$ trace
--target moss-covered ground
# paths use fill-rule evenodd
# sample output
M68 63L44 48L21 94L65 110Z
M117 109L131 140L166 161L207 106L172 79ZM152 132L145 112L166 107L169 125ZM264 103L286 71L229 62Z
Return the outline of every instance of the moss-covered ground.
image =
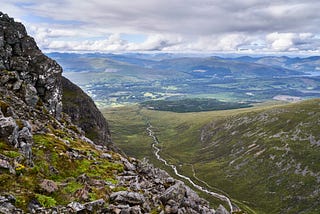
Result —
M16 196L16 206L26 210L29 202L33 199L37 199L40 204L45 207L51 207L57 205L65 205L73 201L85 202L103 198L108 202L108 195L117 189L110 189L110 185L100 185L99 188L85 183L77 178L81 175L85 174L89 180L101 180L107 183L118 184L114 176L123 171L123 165L106 159L101 158L102 151L96 149L91 145L86 142L71 135L65 130L55 129L52 133L42 134L35 134L33 137L34 142L32 150L33 154L33 166L28 166L23 157L19 152L7 143L3 141L0 142L0 153L12 159L11 163L19 159L20 164L15 164L15 168L16 174L11 174L8 172L1 171L0 176L0 192L6 192ZM45 191L40 187L40 183L45 179L53 180L58 185L58 190L51 193ZM82 198L76 193L85 188L89 191L89 196L86 200ZM53 133L60 133L62 138ZM109 153L114 156L116 161L116 154Z

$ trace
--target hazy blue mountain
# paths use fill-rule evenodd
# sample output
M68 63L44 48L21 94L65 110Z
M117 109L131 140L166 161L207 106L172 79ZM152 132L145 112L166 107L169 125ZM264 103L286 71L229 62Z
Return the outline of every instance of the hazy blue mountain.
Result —
M285 56L278 57L276 56L259 57L255 58L254 57L244 56L246 57L241 57L234 59L244 62L257 63L272 66L280 67L292 70L300 71L302 72L314 74L316 73L320 74L320 57L318 56L313 56L304 58L296 57L292 58Z
M243 77L266 76L279 76L298 75L302 75L302 73L297 71L279 67L262 64L255 63L251 62L240 61L235 59L225 59L218 57L207 57L203 58L195 57L184 57L175 59L163 60L154 65L153 68L168 70L173 70L185 72L193 74L196 73L201 73L206 74L208 71L212 75L222 76Z

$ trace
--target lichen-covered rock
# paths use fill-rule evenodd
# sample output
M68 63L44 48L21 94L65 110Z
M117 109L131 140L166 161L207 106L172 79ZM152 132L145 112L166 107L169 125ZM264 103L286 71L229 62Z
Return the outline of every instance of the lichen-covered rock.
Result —
M52 193L58 190L58 186L57 185L54 181L46 179L44 179L39 185L42 190L48 193Z
M17 127L17 125L15 121L12 117L4 117L0 115L0 138L4 139L8 139L12 134Z
M98 199L98 200L93 201L83 204L83 205L87 211L92 213L96 212L100 210L104 207L105 203L106 202L102 199Z
M73 210L71 211L76 213L84 210L85 208L85 206L78 202L72 202L68 204L67 207L72 209Z
M14 169L14 166L10 163L10 159L9 158L5 156L0 154L0 173L2 172L3 174L3 170L7 170L10 172L8 173L14 174L16 173Z
M112 193L110 197L111 202L117 203L120 204L140 205L142 205L145 201L145 199L143 195L136 192L123 191L119 191L119 192Z

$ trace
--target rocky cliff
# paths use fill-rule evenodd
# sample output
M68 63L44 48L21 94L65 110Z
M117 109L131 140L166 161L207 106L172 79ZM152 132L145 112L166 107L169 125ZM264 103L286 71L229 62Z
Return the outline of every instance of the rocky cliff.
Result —
M26 104L32 107L36 106L37 102L41 99L48 110L52 115L58 118L61 112L61 78L60 78L62 70L60 66L54 61L45 56L38 48L33 38L27 35L25 27L21 23L13 22L15 21L4 14L0 13L0 69L3 71L14 71L1 79L3 83L8 79L7 85L12 83L11 89L14 93L19 94L22 99L26 102ZM13 78L14 79L10 79L10 74Z
M110 137L108 126L91 100L69 81L61 77L62 69L57 63L47 57L40 51L35 42L26 32L24 26L0 12L0 161L0 213L150 213L227 213L221 205L216 212L210 208L208 202L202 199L182 182L172 178L164 171L156 168L144 161L129 158L109 149Z

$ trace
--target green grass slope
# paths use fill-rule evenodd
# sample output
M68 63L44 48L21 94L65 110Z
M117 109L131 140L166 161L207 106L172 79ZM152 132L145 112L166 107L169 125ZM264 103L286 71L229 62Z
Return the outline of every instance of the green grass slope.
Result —
M118 109L117 112L105 111L109 118L116 117L118 121L124 121L111 129L115 130L121 138L115 140L122 149L137 157L152 156L150 142L143 130L143 120L149 120L153 125L162 148L161 156L178 166L178 170L192 178L194 169L196 177L204 181L213 189L218 189L228 194L243 209L250 213L249 207L257 213L320 213L319 195L320 183L320 100L316 99L293 104L224 111L192 113L175 113L135 109ZM124 120L124 115L137 115L134 120Z
M123 164L115 162L120 159L118 153L110 152L110 154L114 159L113 161L103 158L103 152L74 135L68 128L77 130L76 126L63 129L55 129L49 123L46 127L49 133L32 135L34 143L32 148L33 158L33 166L31 167L24 163L24 156L6 142L0 140L0 158L9 157L9 162L14 164L16 174L9 173L1 168L0 173L0 190L1 194L12 194L16 199L15 206L25 211L28 211L28 204L35 198L44 208L50 208L59 205L66 205L71 202L76 201L83 203L86 200L79 196L80 192L90 188L87 201L93 201L101 198L107 201L110 193L115 190L106 185L101 188L97 188L96 186L82 182L78 178L85 174L90 182L93 179L97 181L105 181L117 184L116 176L122 172L124 168ZM47 178L57 185L57 189L50 193L42 189L41 182ZM124 187L118 186L115 191L122 191ZM71 157L71 154L77 154L76 158ZM22 164L18 163L18 159Z

